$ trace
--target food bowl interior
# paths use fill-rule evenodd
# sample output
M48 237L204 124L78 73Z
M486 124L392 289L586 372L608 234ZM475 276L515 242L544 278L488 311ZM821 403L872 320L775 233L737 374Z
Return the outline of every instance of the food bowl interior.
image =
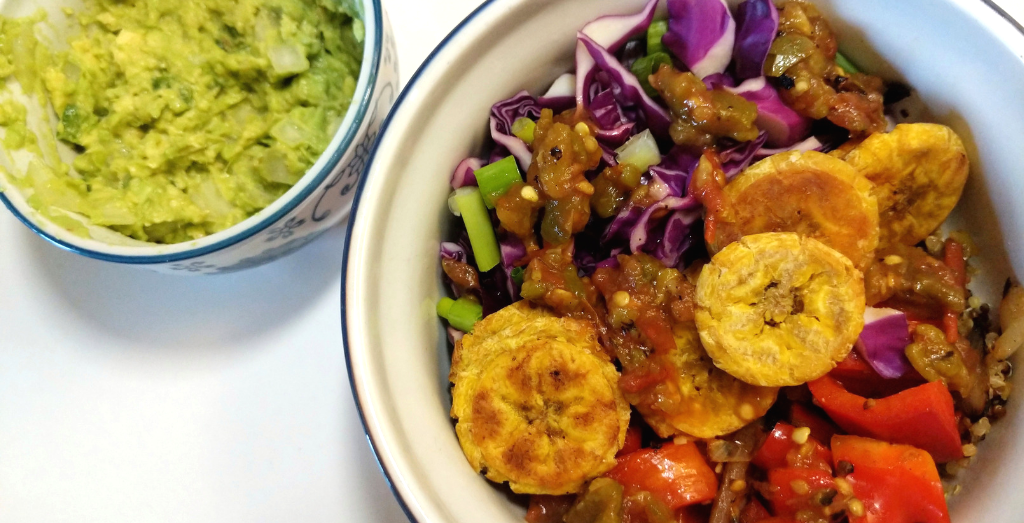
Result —
M557 75L571 69L576 31L588 21L603 14L636 12L643 0L496 0L485 3L439 47L417 74L396 107L364 183L350 237L343 312L350 369L368 432L388 476L411 516L420 522L523 521L522 502L474 472L462 454L448 412L451 402L447 377L451 352L433 306L444 292L438 258L438 243L448 238L454 218L446 206L451 171L462 158L483 152L490 105L524 88L539 95ZM982 270L971 285L987 302L997 304L1006 276L1024 274L1024 178L1019 171L1018 145L1024 135L1024 106L1018 102L1024 78L1024 36L992 10L972 0L815 0L837 30L842 51L866 70L911 84L931 111L930 119L952 126L967 142L972 163L969 184L950 224L971 231L982 251L974 261ZM952 500L953 521L1018 522L1024 510L1016 473L1024 464L1024 413L1019 392L1012 397L1006 418L997 423L971 467L959 476L964 490Z
M374 0L336 0L341 3L358 5L363 19L365 35L362 65L351 107L323 154L297 183L270 205L247 219L229 228L197 240L168 245L138 241L103 227L88 224L86 219L68 215L86 226L91 237L87 238L75 234L46 218L31 207L22 193L8 180L12 173L23 173L34 155L24 151L0 151L0 188L6 201L19 219L58 246L96 257L125 261L156 259L165 260L177 254L188 252L207 252L231 245L268 226L290 210L316 188L340 159L345 145L350 143L365 111L362 106L369 103L368 93L372 67L374 44L381 36L381 21L375 18ZM83 7L82 0L0 0L0 15L7 17L25 17L44 9L48 14L47 22L39 27L37 34L54 49L66 48L65 37L77 30L77 23L62 11L67 7L77 11ZM11 90L28 109L29 128L38 131L56 129L57 119L52 110L42 111L36 101L23 95L16 83L11 83ZM78 153L58 140L57 151L64 162L70 164Z

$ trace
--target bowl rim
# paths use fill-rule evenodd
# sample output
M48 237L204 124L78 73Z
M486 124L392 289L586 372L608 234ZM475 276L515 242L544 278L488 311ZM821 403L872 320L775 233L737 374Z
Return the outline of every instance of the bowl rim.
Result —
M6 195L6 190L16 190L7 183L0 184L0 202L22 223L38 235L61 249L95 259L124 264L144 265L161 264L184 261L217 252L240 243L263 231L294 210L314 193L330 175L353 144L371 107L381 65L384 37L384 18L381 0L361 0L359 4L364 26L374 29L364 36L363 56L353 101L346 113L343 123L328 146L332 153L326 157L322 154L317 163L321 164L318 170L315 163L292 188L264 209L233 226L198 240L166 245L155 244L139 247L108 246L115 250L138 249L172 251L158 254L129 254L106 252L99 247L86 247L79 244L79 238L68 232L67 238L59 237L22 212ZM223 236L206 245L179 247L218 236ZM100 241L82 238L91 243L102 245ZM367 13L371 16L372 24L366 24ZM29 213L35 213L34 209L29 208ZM334 147L339 135L341 139Z
M428 522L427 514L414 501L418 485L404 483L400 486L395 482L393 473L386 461L388 434L376 433L369 423L368 412L373 410L362 390L365 385L353 368L351 331L348 324L350 311L349 306L348 279L349 267L355 256L351 249L353 236L360 222L358 213L365 187L372 173L380 146L385 141L393 119L402 112L403 105L409 92L418 82L440 53L471 23L485 11L497 4L521 1L517 0L485 0L453 28L426 57L403 87L392 108L380 127L378 137L369 151L365 170L357 184L347 226L341 271L340 312L343 350L349 382L358 415L375 460L391 492L408 519L414 523ZM1020 34L1024 36L1024 21L1017 21L992 0L982 0L974 7L988 8ZM947 0L964 8L965 12L972 12L967 0ZM984 20L978 20L989 28L993 27ZM403 489L409 489L407 493L403 494ZM418 509L414 513L413 506Z

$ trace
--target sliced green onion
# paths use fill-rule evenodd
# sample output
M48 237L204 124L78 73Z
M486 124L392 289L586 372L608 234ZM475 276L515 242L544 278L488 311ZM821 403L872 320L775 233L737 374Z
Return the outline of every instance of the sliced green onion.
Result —
M659 20L651 23L647 32L647 54L650 55L657 53L664 53L666 50L662 42L662 38L668 32L668 24L667 20Z
M480 168L474 171L475 176L486 207L492 209L495 205L495 201L507 191L514 183L523 181L515 157L511 155L503 159Z
M526 143L531 145L534 140L534 133L536 126L535 122L529 118L523 117L514 121L510 131L515 135Z
M647 171L651 165L656 165L660 163L662 159L657 143L649 129L629 139L625 144L616 150L618 163L623 164L628 164L638 168L642 172Z
M455 190L451 193L448 199L448 206L451 213L456 216L461 216L461 212L458 207L456 199L459 194L464 194L467 192L471 192L477 188L470 186L465 186Z
M456 301L448 297L442 297L436 306L436 311L439 316L445 318L448 316L452 306Z
M482 306L476 301L466 298L460 298L456 301L444 296L438 303L436 308L438 315L447 320L451 326L464 332L472 332L474 324L483 318L483 313Z
M525 270L521 267L515 267L510 271L510 276L515 284L521 286L523 283Z
M659 52L658 53L650 54L635 61L631 67L631 71L638 80L645 91L650 96L654 97L659 95L657 91L651 86L648 79L650 75L654 74L662 64L672 65L671 57L667 53Z
M460 212L469 236L477 267L482 272L488 271L497 265L500 260L500 251L494 230L480 190L475 187L464 187L457 191L454 198L457 207Z
M836 64L844 70L844 72L851 74L860 73L861 71L846 57L841 53L837 52L835 56L835 60Z

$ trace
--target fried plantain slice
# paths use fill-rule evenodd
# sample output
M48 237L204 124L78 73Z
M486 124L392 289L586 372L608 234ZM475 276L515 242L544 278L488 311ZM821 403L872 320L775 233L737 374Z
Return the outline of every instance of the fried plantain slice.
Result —
M454 385L451 415L457 419L456 432L469 464L495 482L508 482L514 492L526 494L566 494L580 491L586 482L615 466L615 455L623 444L630 415L629 406L617 386L618 374L601 349L594 326L587 321L557 317L544 308L534 307L524 300L509 306L477 323L472 334L465 335L456 346L450 377Z
M703 344L717 367L750 384L775 387L799 385L824 375L848 354L862 329L865 301L863 276L846 257L817 240L792 233L763 233L745 237L723 249L704 267L698 280L696 295L697 304L696 321Z
M766 413L776 400L778 388L753 386L737 379L715 366L703 347L695 323L674 325L673 332L677 349L667 355L676 372L675 389L669 388L661 393L658 401L639 401L634 404L645 420L659 436L665 438L682 433L699 438L712 438L735 431ZM627 399L633 400L628 393Z
M879 221L878 208L870 182L841 160L816 151L777 154L764 159L749 167L726 185L724 191L729 207L724 219L718 225L718 231L708 250L714 254L742 236L767 232L793 232L816 239L845 255L862 271L870 263L879 239Z
M891 133L877 133L870 136L848 154L845 160L861 174L876 185L872 193L877 199L881 226L880 249L896 244L913 245L921 241L941 225L959 200L969 174L969 162L963 143L953 130L943 125L927 123L898 124Z

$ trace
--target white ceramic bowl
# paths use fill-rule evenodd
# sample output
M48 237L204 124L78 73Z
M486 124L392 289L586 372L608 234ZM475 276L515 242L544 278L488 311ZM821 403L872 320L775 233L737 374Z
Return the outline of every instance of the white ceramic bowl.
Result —
M90 239L78 236L46 219L29 206L17 188L6 179L6 170L0 170L0 199L20 221L53 244L73 252L97 259L148 268L159 272L194 275L232 272L257 266L295 251L347 216L360 178L382 122L396 99L398 90L398 66L394 38L380 0L357 0L365 28L365 41L361 69L352 103L341 125L324 153L295 185L272 204L239 224L198 240L169 245L162 245L132 241L101 228ZM26 16L41 7L47 9L57 31L68 25L61 7L81 5L75 0L50 0L39 2L0 0L0 14L7 16Z
M433 305L442 294L437 244L448 237L452 220L446 205L451 171L461 158L481 151L487 136L487 117L490 105L525 88L536 94L561 73L571 69L575 32L586 22L602 14L636 12L643 0L490 0L470 16L430 56L405 89L374 152L351 225L343 291L343 319L350 374L369 437L387 476L411 518L420 522L521 522L524 513L503 488L496 488L470 468L461 451L449 416L448 347ZM933 113L932 119L952 126L970 145L972 176L953 222L966 223L983 249L982 265L986 277L976 278L971 286L991 302L1009 273L1024 274L1024 182L1019 151L1024 140L1024 104L1020 103L1024 76L1024 34L990 8L975 0L815 0L838 30L842 49L856 62L891 78L900 76L916 88ZM963 477L963 490L952 502L953 522L1019 523L1024 517L1023 481L1018 472L1024 468L1024 393L1017 390L1008 406L1008 414L980 446L980 456Z

